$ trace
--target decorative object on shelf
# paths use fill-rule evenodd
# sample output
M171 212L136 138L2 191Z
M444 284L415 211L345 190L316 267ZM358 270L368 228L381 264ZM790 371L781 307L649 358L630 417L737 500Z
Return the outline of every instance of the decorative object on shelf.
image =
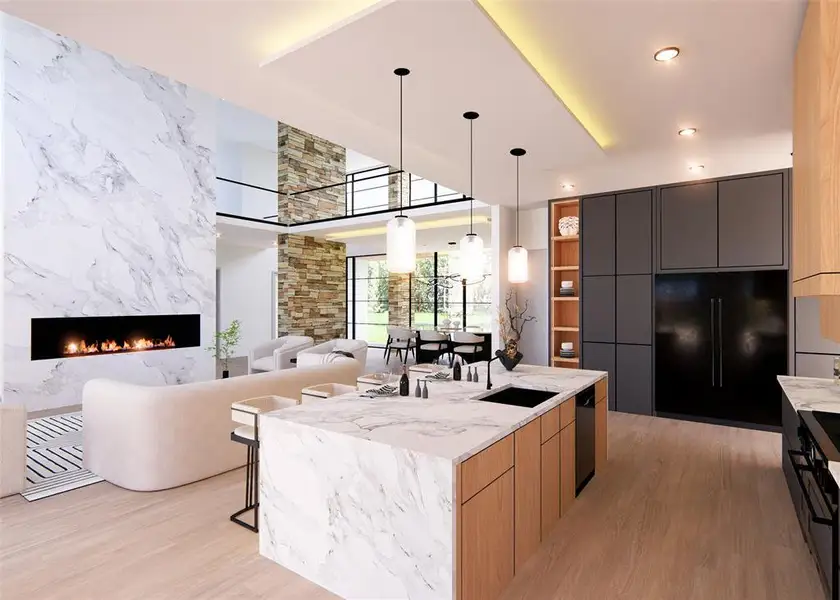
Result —
M386 261L388 271L392 273L414 273L416 265L416 227L414 222L407 216L403 214L403 78L411 72L405 68L397 68L393 73L399 77L400 84L399 133L400 142L399 149L399 214L389 221L386 228Z
M557 295L567 297L565 296L572 297L576 294L573 281L569 280L561 281L561 287Z
M501 336L505 346L503 350L497 350L496 355L508 371L513 370L523 357L522 353L518 350L525 324L531 321L537 321L536 316L527 316L529 308L529 300L525 302L524 308L519 307L514 298L514 293L511 289L507 294L505 302L506 315L500 309L498 319Z
M579 217L575 216L567 216L560 219L559 218L558 225L559 236L565 237L578 235L579 231Z
M559 354L560 358L576 358L576 354L574 350L574 344L571 342L562 342L560 352Z
M516 159L516 240L515 245L508 251L508 279L510 283L523 283L528 281L528 253L526 249L520 245L519 240L520 189L519 174L519 159L527 153L523 148L514 148L509 151Z
M223 367L222 378L229 378L229 361L233 356L236 348L240 342L241 336L241 321L234 319L226 329L215 333L216 344L205 349L212 353L215 359L221 361Z
M473 122L480 116L477 112L469 111L464 113L463 117L469 121L470 131L470 231L461 239L459 247L459 269L462 280L473 283L484 279L484 243L480 236L473 231L473 205L474 201L473 184L473 156L474 152L473 133Z

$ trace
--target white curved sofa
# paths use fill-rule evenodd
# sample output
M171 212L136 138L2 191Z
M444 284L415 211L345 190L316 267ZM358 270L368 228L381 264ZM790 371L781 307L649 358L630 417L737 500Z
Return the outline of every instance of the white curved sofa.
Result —
M297 367L309 366L326 363L325 357L335 351L341 351L351 353L361 364L363 368L366 363L368 346L367 341L351 339L334 339L299 351L297 355Z
M325 383L339 383L354 385L363 367L354 359L344 358L340 361L309 368L291 369L224 379L170 386L143 386L96 378L86 383L83 390L84 448L84 467L117 486L136 491L162 490L194 482L245 465L245 449L230 440L230 432L236 427L231 418L231 406L233 402L266 395L284 396L299 400L302 388Z

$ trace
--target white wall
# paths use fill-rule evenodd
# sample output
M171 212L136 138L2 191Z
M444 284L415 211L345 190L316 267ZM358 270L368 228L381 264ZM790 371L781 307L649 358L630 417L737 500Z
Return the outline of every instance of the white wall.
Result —
M274 274L277 269L277 251L276 247L264 248L255 248L230 244L220 241L217 246L217 267L219 271L220 294L218 302L220 328L225 329L235 318L241 322L242 341L236 352L236 356L245 356L252 347L276 337L276 294Z
M225 178L274 190L277 190L277 153L249 143L226 140L219 135L218 144L218 175ZM260 219L277 214L277 196L273 193L223 181L216 180L215 184L217 193L219 211L235 215Z

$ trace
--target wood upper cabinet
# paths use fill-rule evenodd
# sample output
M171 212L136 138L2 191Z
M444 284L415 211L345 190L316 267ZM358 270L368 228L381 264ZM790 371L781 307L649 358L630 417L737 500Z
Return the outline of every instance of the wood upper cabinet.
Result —
M492 600L499 596L514 578L514 470L509 470L477 493L459 508L461 513L460 577L461 591L460 600Z
M796 53L794 75L793 172L792 199L792 271L794 296L840 296L840 4L834 0L812 0L808 6ZM840 301L821 302L821 330L824 336L840 342Z

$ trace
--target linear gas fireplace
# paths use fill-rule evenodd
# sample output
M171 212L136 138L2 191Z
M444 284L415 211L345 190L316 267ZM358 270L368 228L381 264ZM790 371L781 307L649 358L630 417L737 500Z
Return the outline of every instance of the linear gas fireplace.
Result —
M43 318L31 319L31 360L38 360L136 352L200 346L200 315L196 314L179 315Z

